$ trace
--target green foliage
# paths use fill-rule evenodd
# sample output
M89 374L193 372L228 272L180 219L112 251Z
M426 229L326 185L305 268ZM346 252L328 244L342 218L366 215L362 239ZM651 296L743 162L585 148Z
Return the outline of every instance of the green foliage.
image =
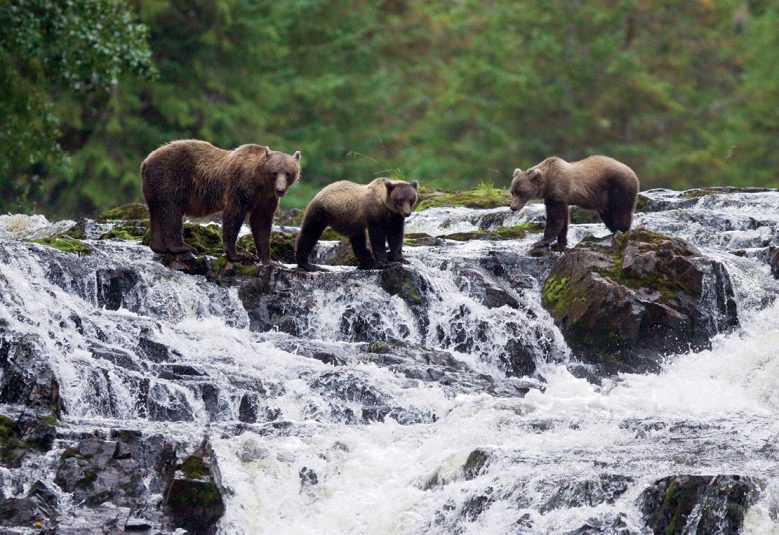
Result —
M144 26L138 24L123 0L72 0L64 1L42 0L2 0L0 7L0 108L0 206L10 208L28 208L42 194L49 194L50 176L68 172L67 154L83 147L96 125L100 121L113 89L124 74L147 75L151 72L150 54Z
M659 186L682 188L719 184L775 186L779 167L779 7L772 3L735 0L678 2L494 0L487 5L476 0L415 2L409 0L357 1L133 0L134 15L123 1L0 0L0 76L1 208L18 210L36 205L48 215L91 215L99 208L140 200L139 164L152 149L175 138L201 138L228 149L246 143L261 143L286 152L303 151L303 177L283 201L284 208L302 207L322 185L341 178L365 183L378 176L419 180L424 188L473 189L497 198L516 167L526 167L554 154L570 160L601 152L623 160L638 172L644 188ZM422 208L444 201L422 200Z

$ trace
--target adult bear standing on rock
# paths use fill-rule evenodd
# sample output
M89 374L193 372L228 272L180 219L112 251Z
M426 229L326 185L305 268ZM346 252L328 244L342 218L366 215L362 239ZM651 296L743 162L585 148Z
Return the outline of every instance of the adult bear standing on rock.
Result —
M374 267L386 267L388 262L405 262L402 253L405 218L409 216L418 199L418 183L378 178L365 186L347 181L334 182L321 190L312 200L306 209L296 246L295 257L299 267L306 271L316 271L317 267L309 263L309 257L325 228L329 226L339 233L349 238L354 253L358 260L360 269L370 269ZM370 240L372 255L366 244L366 229ZM389 256L386 252L389 244Z
M207 142L196 140L180 140L164 145L149 154L141 166L142 190L150 212L151 249L155 252L176 254L192 252L193 248L184 243L182 233L182 216L203 217L222 210L223 248L230 261L247 261L256 259L253 255L236 252L235 245L240 228L248 214L257 253L262 264L270 264L270 239L273 217L279 205L279 200L300 175L300 151L291 155L275 151L266 146L247 144L230 151L218 148Z
M512 198L510 208L515 211L519 210L531 199L543 199L546 207L546 222L543 239L533 245L534 248L550 246L557 239L557 246L564 247L567 243L567 234L569 219L569 204L597 211L601 219L611 232L629 231L639 189L639 179L630 167L614 159L603 156L592 156L579 161L570 163L558 157L551 157L523 172L518 168L514 171L511 187Z

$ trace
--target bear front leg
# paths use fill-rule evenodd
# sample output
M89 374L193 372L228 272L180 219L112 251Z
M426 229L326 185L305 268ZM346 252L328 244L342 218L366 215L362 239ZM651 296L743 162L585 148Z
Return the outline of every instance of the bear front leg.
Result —
M389 266L390 265L387 258L386 243L386 234L384 228L379 224L369 224L368 231L372 250L375 261L375 267L381 269Z
M563 201L545 200L546 212L546 222L543 239L533 244L532 248L549 247L562 234L565 226L565 238L567 242L568 204Z
M250 225L257 254L261 263L267 265L282 266L279 262L272 260L270 254L270 240L272 228L273 212L268 213L268 210L260 209L256 209L250 216Z
M569 214L569 206L564 204L564 212L562 224L562 227L557 236L557 242L553 249L560 250L565 250L567 243L567 235L569 224L570 215Z
M387 240L389 248L389 253L388 257L389 261L408 264L402 253L402 249L404 236L404 218L401 216L393 219L387 233Z
M223 241L224 252L228 259L235 262L253 261L257 259L253 255L245 253L238 253L236 250L236 243L238 234L241 226L246 216L246 211L239 206L231 205L228 201L228 205L224 210L222 219Z

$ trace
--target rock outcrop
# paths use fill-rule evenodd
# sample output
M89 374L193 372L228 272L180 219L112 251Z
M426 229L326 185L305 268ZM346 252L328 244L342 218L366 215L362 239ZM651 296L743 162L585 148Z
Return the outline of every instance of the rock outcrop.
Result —
M684 241L639 228L617 236L584 241L563 254L546 280L543 289L543 304L548 309L575 355L583 362L594 366L597 371L608 374L620 372L645 373L659 370L663 356L708 348L714 335L731 329L739 324L732 286L727 272L720 262L703 256L696 248Z

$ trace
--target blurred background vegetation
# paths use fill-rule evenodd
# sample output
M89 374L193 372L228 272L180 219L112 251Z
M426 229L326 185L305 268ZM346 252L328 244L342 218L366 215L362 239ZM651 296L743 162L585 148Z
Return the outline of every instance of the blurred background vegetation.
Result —
M387 175L418 179L426 186L455 189L486 183L507 186L513 168L529 166L552 154L572 160L600 152L628 162L642 178L642 188L717 185L777 186L779 171L779 0L431 0L423 2L405 0L0 0L0 212L35 211L52 216L74 217L122 203L140 200L139 164L146 154L161 144L178 138L200 138L228 149L250 141L288 152L303 151L303 179L282 205L302 207L319 187L337 178L366 182L376 176Z

